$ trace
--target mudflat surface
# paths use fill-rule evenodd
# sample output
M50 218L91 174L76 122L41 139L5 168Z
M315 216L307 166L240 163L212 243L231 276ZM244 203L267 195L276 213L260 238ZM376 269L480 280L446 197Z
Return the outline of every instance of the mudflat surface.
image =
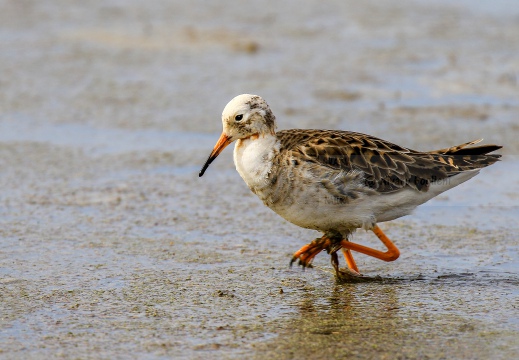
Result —
M519 51L519 5L514 1L399 1L331 1L319 4L308 1L258 1L229 5L200 1L53 1L0 1L0 91L0 359L92 358L274 358L438 358L519 358ZM269 210L249 191L233 167L231 149L224 151L200 180L197 173L221 132L220 114L227 101L239 93L262 94L277 116L279 128L331 128L365 132L421 151L441 148L484 137L486 142L505 145L503 161L482 171L479 176L422 206L413 215L380 226L403 252L397 262L387 263L357 255L360 270L377 281L339 284L333 277L327 254L319 254L312 270L287 267L292 253L319 234L293 226ZM373 235L359 230L353 241L379 247Z

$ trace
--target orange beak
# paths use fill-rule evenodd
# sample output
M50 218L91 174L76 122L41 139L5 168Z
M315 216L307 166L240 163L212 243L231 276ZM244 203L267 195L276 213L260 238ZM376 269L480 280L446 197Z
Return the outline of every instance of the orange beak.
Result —
M222 133L219 139L213 149L207 160L201 170L199 174L199 178L203 176L206 170L216 157L222 152L225 147L229 145L232 141L228 136L223 133Z

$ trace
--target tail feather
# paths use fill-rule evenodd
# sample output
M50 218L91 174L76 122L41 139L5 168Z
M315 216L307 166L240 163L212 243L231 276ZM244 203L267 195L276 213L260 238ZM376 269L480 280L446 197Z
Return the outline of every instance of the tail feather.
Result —
M478 139L473 141L472 141L459 145L451 147L433 151L429 152L432 154L455 155L483 155L487 154L491 152L502 148L502 146L490 144L467 148L467 146L473 145L481 142L484 139Z
M494 145L483 145L481 146L474 147L463 149L461 149L453 153L449 153L449 154L456 155L485 155L489 153L502 148L502 146ZM491 156L500 158L502 156L498 154L492 154L488 156Z
M494 151L502 148L502 146L492 144L469 147L482 141L484 139L480 139L472 141L460 145L438 150L432 151L429 153L437 156L439 161L453 165L459 171L453 171L452 175L457 172L478 169L488 166L498 161L501 156L500 154L488 154Z

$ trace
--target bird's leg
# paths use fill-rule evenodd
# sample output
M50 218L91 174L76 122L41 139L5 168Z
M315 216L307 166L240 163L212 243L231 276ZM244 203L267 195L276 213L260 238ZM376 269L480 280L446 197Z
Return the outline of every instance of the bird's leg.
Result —
M387 252L384 252L345 240L341 240L341 246L345 249L356 251L376 258L388 262L396 260L399 257L400 253L398 249L391 241L382 231L376 224L372 230L387 248Z
M335 251L330 254L331 258L331 263L335 271L337 277L341 276L340 275L339 262L337 252Z
M349 250L342 248L342 239L339 239L338 242L333 245L327 250L331 257L331 263L335 271L337 279L345 280L346 279L350 280L354 278L362 276L358 271L357 267L352 255ZM342 249L346 259L349 271L339 270L339 264L337 252L340 249Z
M360 273L357 266L352 254L350 250L343 247L342 250L344 256L348 267L350 270L351 271L356 273L360 275Z
M334 236L328 237L329 241L329 245L325 248L328 253L331 257L331 263L335 271L336 275L338 279L342 279L346 278L351 279L352 275L353 277L362 276L358 271L356 264L350 251L342 247L342 236L338 235L339 236ZM337 253L338 249L342 249L344 253L349 270L349 272L341 271L339 267L339 261Z
M310 243L304 246L298 251L294 254L290 262L290 267L298 258L299 260L298 265L300 265L304 268L311 267L311 262L315 256L323 250L329 248L332 242L328 237L324 236L316 239Z

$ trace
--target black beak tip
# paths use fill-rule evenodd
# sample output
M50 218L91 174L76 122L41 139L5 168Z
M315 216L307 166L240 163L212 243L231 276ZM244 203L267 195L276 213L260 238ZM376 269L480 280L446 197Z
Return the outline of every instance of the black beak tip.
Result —
M199 177L202 177L209 166L214 159L215 158L209 157L208 159L202 168L199 173Z

